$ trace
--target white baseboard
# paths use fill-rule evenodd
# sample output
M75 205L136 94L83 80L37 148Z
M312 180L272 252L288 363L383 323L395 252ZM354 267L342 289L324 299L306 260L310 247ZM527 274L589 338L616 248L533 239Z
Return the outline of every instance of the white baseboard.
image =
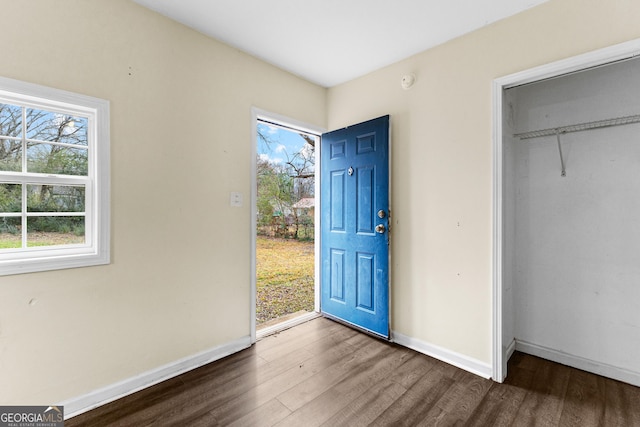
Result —
M157 368L140 374L130 378L96 390L85 395L72 398L60 403L64 408L65 420L133 393L207 364L242 350L251 346L251 336L247 336L228 343L178 360Z
M516 340L516 350L579 369L617 380L637 386L640 386L640 373L617 367L603 363L566 353L535 344L520 340Z
M442 361L479 376L489 379L492 375L492 368L490 364L478 360L450 350L410 337L394 331L392 331L392 341L398 344L409 348Z

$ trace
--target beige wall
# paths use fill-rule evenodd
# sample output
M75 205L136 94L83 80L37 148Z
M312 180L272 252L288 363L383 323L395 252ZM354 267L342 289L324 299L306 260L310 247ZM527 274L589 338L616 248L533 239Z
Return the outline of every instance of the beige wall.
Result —
M3 37L0 75L107 99L111 102L112 220L112 263L107 266L0 277L0 404L45 404L69 399L250 334L250 143L251 106L257 107L319 126L326 125L326 90L295 77L175 23L126 0L45 0L25 1L1 0ZM244 208L229 207L230 191L241 191L244 195Z
M629 0L596 1L570 0L552 0L540 6L435 48L351 82L330 89L328 96L328 128L332 129L385 114L391 114L393 158L392 305L392 328L401 334L460 353L484 363L491 363L492 325L492 79L614 44L640 37L640 2ZM411 72L417 75L416 85L406 92L400 88L400 76Z

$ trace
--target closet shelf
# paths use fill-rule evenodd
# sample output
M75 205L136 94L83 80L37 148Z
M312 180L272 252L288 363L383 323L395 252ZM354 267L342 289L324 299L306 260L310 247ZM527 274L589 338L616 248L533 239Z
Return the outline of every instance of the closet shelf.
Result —
M561 176L566 178L566 173L565 162L562 150L562 146L559 135L569 133L595 129L630 124L640 122L640 115L633 115L631 116L620 117L604 120L594 121L567 126L538 130L522 133L514 134L514 137L518 137L522 140L555 135L561 164Z
M520 138L521 140L561 134L588 130L636 123L640 122L640 115L631 115L633 116L628 116L609 119L589 122L566 126L532 131L514 134L514 137Z

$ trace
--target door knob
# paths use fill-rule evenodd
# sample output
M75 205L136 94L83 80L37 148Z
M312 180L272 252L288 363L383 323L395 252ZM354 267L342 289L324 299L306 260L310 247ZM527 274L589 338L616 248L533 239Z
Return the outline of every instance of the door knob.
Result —
M375 231L382 234L383 233L384 233L386 229L384 225L383 224L379 224L375 227Z

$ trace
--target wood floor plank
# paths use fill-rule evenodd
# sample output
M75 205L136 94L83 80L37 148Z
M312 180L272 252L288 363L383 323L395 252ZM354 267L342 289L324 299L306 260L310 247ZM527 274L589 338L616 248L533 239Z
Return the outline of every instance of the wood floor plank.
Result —
M67 425L73 426L77 422L83 423L78 425L130 425L127 419L133 417L140 423L151 422L159 411L163 411L167 401L171 400L176 402L178 407L183 401L183 395L188 393L185 382L190 383L190 379L194 378L198 383L203 383L210 387L220 387L229 381L250 371L254 371L261 366L261 362L256 360L255 352L252 348L231 357L222 359L214 364L210 364L171 379L149 388L125 397L117 401L71 419L67 421ZM96 424L89 417L94 417ZM119 419L125 420L120 424ZM121 410L125 407L126 411Z
M593 375L573 368L570 372L569 383L567 389L560 421L560 425L571 427L579 427L587 425L604 425L604 403L605 399L604 378Z
M210 363L181 375L180 378L186 383L209 383L213 382L220 384L230 381L249 372L253 372L262 368L268 362L260 357L256 351L254 346L245 350L222 359L214 363Z
M462 425L468 422L471 416L486 394L492 385L492 381L467 372L465 372L444 394L435 404L434 408L431 409L417 425L429 426L438 425L448 426L449 425Z
M514 426L531 426L535 425L550 426L554 426L558 425L561 416L570 375L570 371L567 367L537 358L527 357L537 365L532 382L514 420Z
M407 389L411 388L414 384L436 365L436 360L430 357L417 353L416 353L390 375L389 380L393 381Z
M321 354L340 344L345 343L354 346L360 345L363 341L363 335L352 329L341 327L340 329L327 331L328 335L320 340L316 340L304 346L304 349L315 355Z
M248 408L259 406L273 399L304 381L324 371L344 359L348 359L355 350L351 344L344 341L324 353L310 358L300 363L291 364L287 370L263 383L257 385L247 392L242 394L215 408L213 412L221 423L225 424L245 414Z
M265 382L278 377L292 367L300 364L314 356L304 349L297 349L275 361L264 364L258 369L251 370L242 375L220 385L215 381L201 381L197 379L185 384L187 390L174 400L174 405L165 412L166 419L176 423L185 423L194 417L208 413L241 396L247 396L254 392L256 387ZM146 422L148 418L141 418L141 422Z
M604 424L606 426L620 427L627 426L640 426L640 396L640 388L636 387L632 387L627 384L611 379L605 379L605 384L606 396L604 404L604 409L605 413Z
M257 426L269 427L272 426L287 416L292 412L276 399L273 399L260 406L243 416L227 424L230 427Z
M277 357L278 352L284 349L292 350L306 345L316 340L324 338L340 330L344 330L336 323L324 318L318 318L313 321L304 323L292 328L265 337L256 342L256 347L261 353L264 358L270 359L270 350L275 349L274 357Z
M468 427L483 427L487 426L498 427L505 427L510 426L514 423L517 412L523 401L527 393L526 389L507 384L499 386L492 386L483 399L471 415L466 425Z
M253 347L64 421L68 427L87 426L228 426L353 426L368 425L387 426L416 425L521 426L640 427L640 388L561 365L516 351L509 362L509 375L504 384L489 381L432 358L358 332L330 320L319 318L260 341Z
M381 427L394 425L395 426L413 426L424 420L435 404L453 385L454 381L439 370L435 369L431 369L424 375L405 393L384 411L371 425Z
M411 387L434 366L434 359L416 353L394 371L387 379L375 385L323 424L327 427L336 426L358 426L370 425Z
M522 363L522 357L516 357L510 364L509 369L510 375L507 381L503 384L493 384L489 391L471 416L467 425L470 427L482 427L486 426L501 427L511 426L515 421L518 410L522 404L527 394L527 390L531 388L535 372L535 364L529 363Z
M510 386L518 388L527 390L531 389L534 379L536 373L535 370L523 369L518 366L509 366L508 370L509 376L505 379L504 384Z
M361 395L348 405L344 407L321 425L324 427L335 427L346 426L351 427L368 426L375 422L385 410L406 392L405 388L396 382L391 380L386 380L376 384Z
M93 426L110 425L108 426L128 425L130 417L149 409L154 413L160 412L161 408L165 406L167 401L174 399L187 390L180 378L174 378L151 387L129 395L109 404L104 405L93 410L89 411L65 421L66 427L85 426Z
M220 425L213 415L209 413L205 413L205 414L194 417L188 420L188 424L177 423L171 422L168 420L160 420L156 423L148 425L161 426L168 426L187 425L190 427L211 427ZM136 424L136 426L140 426L142 424Z
M354 351L346 357L321 371L317 372L314 376L310 377L291 388L278 395L278 400L282 402L286 407L293 411L297 410L352 374L359 367L371 360L376 359L386 347L376 342L370 342L361 348L354 348Z
M395 369L407 360L411 354L406 350L390 344L385 344L385 348L380 353L379 358L367 360L355 369L350 376L342 381L290 415L278 424L278 426L290 426L297 427L303 425L307 427L317 426L327 421L332 415L341 410L374 385L385 378Z
M535 372L539 368L540 364L540 359L534 358L526 354L519 352L515 352L511 357L508 362L509 367L509 371L515 368L526 371ZM507 377L507 381L511 378Z

